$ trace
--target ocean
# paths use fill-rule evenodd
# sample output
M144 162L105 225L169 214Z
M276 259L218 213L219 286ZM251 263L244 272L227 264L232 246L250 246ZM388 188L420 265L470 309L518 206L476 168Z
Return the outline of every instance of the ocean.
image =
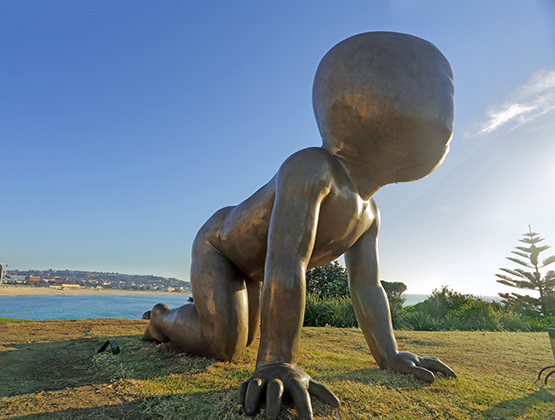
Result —
M188 295L133 294L109 295L84 295L32 295L0 296L0 318L10 318L40 320L73 319L100 318L113 318L140 319L143 313L151 309L156 303L165 303L172 309L188 302Z
M145 311L150 310L156 303L165 303L171 308L178 307L188 302L189 295L170 295L123 294L119 295L34 295L0 296L0 318L8 318L42 320L98 318L113 318L140 319ZM406 294L405 306L413 305L426 299L428 295L416 295Z

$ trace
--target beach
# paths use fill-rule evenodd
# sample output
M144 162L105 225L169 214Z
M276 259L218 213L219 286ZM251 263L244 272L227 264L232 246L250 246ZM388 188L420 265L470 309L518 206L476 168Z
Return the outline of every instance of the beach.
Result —
M155 294L166 295L180 295L187 296L190 294L184 293L169 292L147 291L121 290L122 289L102 289L100 290L88 288L72 288L60 289L40 287L0 286L0 296L32 295L83 295L87 294L92 295L120 295L124 294L129 295L151 295Z

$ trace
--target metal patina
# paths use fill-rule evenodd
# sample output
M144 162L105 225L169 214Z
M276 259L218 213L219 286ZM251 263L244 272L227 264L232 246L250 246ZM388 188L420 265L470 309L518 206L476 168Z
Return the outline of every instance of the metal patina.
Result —
M313 90L313 105L323 145L302 150L289 157L270 181L239 205L218 210L200 229L193 244L191 274L194 302L175 309L159 304L152 309L144 339L160 341L170 340L189 353L232 361L251 343L260 329L260 343L255 373L239 388L239 399L248 414L255 412L265 389L267 417L278 417L283 392L290 394L302 419L312 419L311 395L337 407L340 402L327 387L314 381L296 365L305 303L305 274L310 268L327 263L344 254L349 276L350 292L358 322L373 356L381 368L414 375L425 381L434 381L434 371L455 377L453 371L437 359L399 351L393 332L387 298L379 282L377 244L380 211L372 197L381 187L391 183L417 180L433 172L444 160L453 131L454 113L454 91L451 67L441 52L431 43L410 35L387 32L369 32L348 38L331 49L322 60L316 72Z

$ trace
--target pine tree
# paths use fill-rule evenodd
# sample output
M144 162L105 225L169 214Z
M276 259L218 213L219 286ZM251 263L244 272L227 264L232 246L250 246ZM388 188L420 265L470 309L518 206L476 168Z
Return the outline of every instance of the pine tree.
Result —
M539 259L539 254L551 247L547 245L535 246L544 239L539 237L539 233L532 232L529 225L529 232L522 235L524 238L518 240L529 246L519 246L515 247L516 251L510 251L523 259L508 256L507 259L534 271L528 271L521 268L511 269L499 268L504 272L514 277L512 277L502 274L495 274L499 278L496 282L509 286L521 289L530 290L535 290L539 292L539 298L532 297L528 295L522 295L515 293L499 293L504 303L529 315L535 315L548 316L555 313L555 271L550 270L542 277L540 270L555 262L555 255L549 257L540 262Z

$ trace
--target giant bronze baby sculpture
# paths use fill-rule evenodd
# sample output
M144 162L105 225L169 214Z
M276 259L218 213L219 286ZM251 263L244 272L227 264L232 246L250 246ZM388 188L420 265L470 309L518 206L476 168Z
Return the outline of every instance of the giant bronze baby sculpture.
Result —
M239 399L248 414L257 411L262 395L266 395L267 418L277 418L284 392L292 398L301 418L312 419L310 394L336 407L340 402L325 385L317 383L296 366L305 304L305 274L309 269L329 262L344 254L348 271L350 292L358 322L373 356L381 368L413 375L425 381L434 381L434 371L455 377L453 371L437 359L398 351L392 328L387 298L379 282L377 240L380 220L378 208L372 196L386 184L419 180L439 167L447 152L454 124L454 87L450 64L438 49L429 42L409 35L385 32L372 32L357 35L342 41L327 53L317 68L313 89L313 106L323 145L298 151L287 159L269 182L240 204L217 211L199 231L193 244L191 274L194 302L174 309L158 303L152 310L144 339L162 342L170 340L188 353L232 361L253 341L260 327L260 342L255 372L239 389Z

